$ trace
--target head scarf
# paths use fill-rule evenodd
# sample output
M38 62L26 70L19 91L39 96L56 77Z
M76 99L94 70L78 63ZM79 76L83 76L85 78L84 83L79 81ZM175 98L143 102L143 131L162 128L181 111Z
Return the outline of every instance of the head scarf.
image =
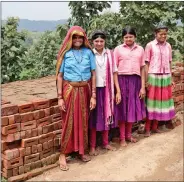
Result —
M75 26L71 27L67 33L67 34L64 40L63 39L63 44L62 44L60 49L58 53L57 59L56 70L56 76L57 76L61 65L63 60L63 58L66 52L71 49L72 45L72 37L75 33L75 35L83 36L84 38L84 43L83 45L88 48L92 49L86 35L85 31L79 26Z

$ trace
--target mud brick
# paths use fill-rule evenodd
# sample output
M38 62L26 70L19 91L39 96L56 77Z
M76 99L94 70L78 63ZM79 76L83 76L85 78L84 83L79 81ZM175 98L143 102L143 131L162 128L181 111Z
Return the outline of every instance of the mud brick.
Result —
M183 80L184 80L184 75L182 73L180 79Z
M50 103L48 99L38 99L40 100L33 101L34 109L36 110L48 108Z
M18 105L19 111L19 113L24 113L34 111L34 107L32 103L26 103Z
M56 114L55 111L55 109L53 105L51 108L50 106L50 115Z
M54 141L53 140L49 140L48 143L48 148L52 148L54 145Z
M54 138L54 134L52 132L47 134L42 134L39 139L39 143L41 143L41 144Z
M34 116L32 112L26 112L28 113L23 113L19 116L21 116L21 122L25 122L34 120Z
M36 167L34 168L41 168L42 167L42 163L40 159L39 161L34 162L34 163Z
M18 148L14 148L16 149L12 149L14 158L16 158L20 157L20 153Z
M13 169L7 169L3 168L2 172L2 176L6 178L9 178L13 176Z
M27 178L30 179L34 177L43 173L44 169L40 168L39 169L35 169L29 172Z
M33 145L32 148L32 154L34 154L38 152L37 145Z
M18 166L17 168L13 168L13 176L17 176L18 174Z
M39 159L40 155L41 154L38 153L34 154L27 156L24 157L24 164L26 164L40 160Z
M45 117L36 121L37 123L37 127L41 126L45 126L46 125L51 124L52 120L51 116L46 116L48 117Z
M24 166L19 166L19 175L24 174Z
M1 116L6 116L16 114L18 113L18 106L13 104L4 104L6 105L2 105L1 110Z
M8 182L21 182L27 180L28 176L28 174L22 174L17 176L13 176L9 178L8 177Z
M47 165L48 165L52 164L52 160L51 156L48 156L47 159Z
M46 158L42 158L41 160L42 166L46 166L47 164L47 159Z
M14 159L8 160L3 159L5 160L3 160L3 164L6 169L10 169L23 165L23 158L21 157L19 157Z
M56 122L62 119L61 116L61 114L59 113L55 113L57 114L53 114L52 117L52 122Z
M35 111L34 110L33 115L35 120L37 120L45 117L45 113L43 109Z
M38 136L43 134L43 129L40 125L38 128Z
M19 148L20 157L24 157L26 154L26 148Z
M44 126L43 127L43 134L48 133L54 131L54 123Z
M53 123L54 125L54 130L59 130L59 127L58 122ZM61 122L60 120L59 122Z
M53 106L58 105L58 98L53 98L49 100L50 104L50 106Z
M2 139L6 142L12 142L16 139L14 139L14 134L9 134L5 136L2 135Z
M30 164L25 164L24 167L24 172L26 173L30 171L31 171L31 164L33 163L28 163Z
M42 144L38 144L37 147L38 152L41 152L42 150Z
M25 150L25 156L27 156L31 154L31 147L26 147Z
M32 133L31 129L27 130L25 132L25 138L31 138L32 137Z
M9 124L9 120L7 116L3 116L5 117L1 117L1 126L7 126Z
M54 106L55 115L57 113L61 113L61 111L59 107L60 106Z
M21 122L21 118L20 114L14 114L16 115L12 115L8 116L9 120L9 125L16 123L20 123Z
M28 147L33 145L37 145L38 143L38 138L40 137L31 137L33 138L23 139L22 138L21 147Z
M32 136L33 137L39 136L38 135L38 129L36 128L31 130Z
M26 137L26 131L21 131L20 134L21 139L25 139Z
M12 134L20 131L20 123L15 123L17 124L14 124L2 127L2 134L5 135Z
M60 146L60 138L54 138L54 146Z
M15 140L20 140L21 139L21 135L20 132L16 132L15 134L14 132L14 136Z
M48 142L44 142L42 145L43 150L45 150L49 149L48 146Z
M10 160L14 158L13 150L9 150L9 149L5 151L4 152L3 158L7 160Z
M33 121L29 121L22 123L21 124L21 130L23 131L32 129L36 128L36 120L31 120Z
M59 129L62 129L62 120L60 121L58 121L58 125Z
M53 148L49 148L51 149L44 150L41 152L40 153L40 159L50 156L52 153L53 155Z
M50 108L45 108L47 109L44 109L45 116L50 116L51 115L50 110Z
M1 152L2 152L8 149L7 143L5 141L1 140Z

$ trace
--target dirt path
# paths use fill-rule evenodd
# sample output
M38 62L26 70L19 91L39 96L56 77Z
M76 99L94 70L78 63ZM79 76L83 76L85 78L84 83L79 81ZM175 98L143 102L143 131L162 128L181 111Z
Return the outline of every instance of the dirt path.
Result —
M77 160L74 160L69 163L70 170L66 172L61 171L58 167L48 171L37 177L30 179L30 181L126 181L183 181L183 124L170 131L160 134L155 134L148 138L141 139L138 143L134 144L129 144L128 147L122 150L118 149L117 151L113 152L105 152L101 149L101 154L94 158L88 163L84 164Z

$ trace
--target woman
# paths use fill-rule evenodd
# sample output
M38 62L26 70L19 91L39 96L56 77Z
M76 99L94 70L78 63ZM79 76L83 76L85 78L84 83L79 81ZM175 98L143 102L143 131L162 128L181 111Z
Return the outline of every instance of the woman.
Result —
M63 121L61 141L60 169L65 171L69 169L66 163L66 154L73 152L78 152L82 161L88 162L90 159L90 157L84 154L88 147L88 129L89 109L91 110L95 108L96 104L96 97L95 64L95 58L88 40L84 31L81 27L77 26L73 26L68 32L64 40L60 50L58 54L58 58L56 71L57 77L58 104L62 111Z
M159 27L155 29L155 39L147 44L145 50L146 72L146 77L148 87L147 100L146 98L147 106L147 117L146 124L145 128L146 132L145 136L150 136L150 125L153 120L152 127L152 132L157 133L162 132L158 128L158 121L168 121L175 117L174 104L172 97L172 84L174 87L174 82L172 82L171 73L172 52L171 45L166 41L167 37L168 29L167 27Z
M104 32L100 30L98 30L93 33L92 38L94 48L93 50L95 55L96 61L96 82L97 104L95 109L91 112L90 117L89 125L90 131L90 155L96 155L98 154L95 149L96 145L96 131L101 131L102 133L103 148L110 150L115 150L115 148L110 145L109 146L108 137L108 132L110 128L110 126L113 127L117 127L117 125L113 122L114 100L114 86L115 84L116 92L116 104L120 104L119 103L121 99L120 90L117 77L117 68L114 62L112 50L111 52L109 49L105 49L105 44L106 36Z
M145 73L144 68L145 64L144 59L144 50L142 47L135 43L136 33L134 29L129 27L123 29L122 36L124 43L116 47L114 51L114 55L115 59L118 69L118 78L121 92L121 96L122 100L120 104L115 106L115 117L118 122L119 120L120 136L120 143L122 147L127 146L126 140L132 142L137 142L136 138L132 137L131 133L132 129L132 126L134 122L142 120L146 115L144 100L145 94Z

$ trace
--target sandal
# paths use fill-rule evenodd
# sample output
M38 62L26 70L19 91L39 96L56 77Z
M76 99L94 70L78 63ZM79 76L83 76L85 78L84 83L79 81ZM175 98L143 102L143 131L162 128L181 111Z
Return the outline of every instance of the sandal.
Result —
M162 131L158 129L154 130L152 130L152 133L162 133Z
M61 164L61 161L60 163L61 160L60 159L61 155L59 158L59 164L60 168L62 171L66 171L70 169L69 168L66 164Z
M136 138L132 137L131 138L127 138L126 140L132 143L134 143L138 142Z
M91 148L93 149L90 149L89 155L92 156L96 156L100 153L96 150L94 149L96 148Z
M79 157L83 162L87 162L91 161L91 158L87 155L80 155Z
M146 132L145 133L144 137L150 137L151 135L152 134L148 131Z
M103 148L107 150L114 151L118 150L114 147L108 144L109 145L104 146Z

